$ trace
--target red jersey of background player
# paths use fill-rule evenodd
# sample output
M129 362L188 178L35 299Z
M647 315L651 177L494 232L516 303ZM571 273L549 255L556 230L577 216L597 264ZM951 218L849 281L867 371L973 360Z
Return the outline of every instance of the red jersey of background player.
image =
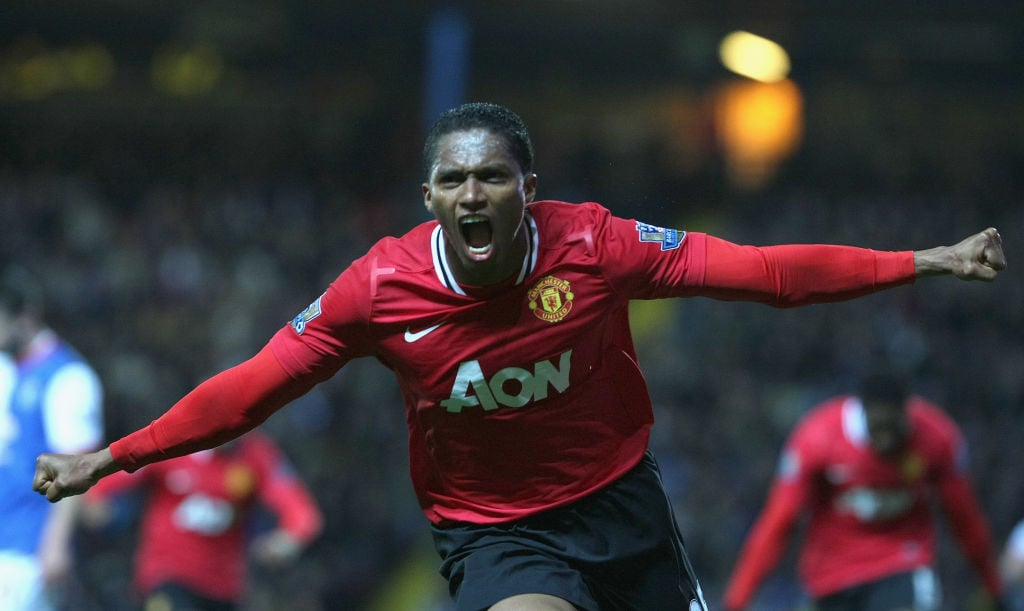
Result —
M501 285L482 288L456 284L446 254L439 224L427 221L400 238L384 238L344 271L324 294L271 339L270 348L292 379L327 379L352 357L374 356L395 372L406 402L412 479L420 502L431 522L460 521L483 523L511 520L577 500L609 484L636 465L646 449L653 416L645 380L639 368L628 324L629 300L692 296L758 301L780 306L844 299L914 280L913 255L818 245L759 248L737 245L704 234L675 231L615 217L601 205L544 201L526 206L527 251L519 274ZM131 464L131 440L112 445L113 453ZM784 273L770 274L776 259L783 260Z
M174 583L202 596L219 600L239 600L243 593L246 571L246 515L260 502L276 516L278 528L284 529L299 542L307 543L320 533L322 519L318 506L273 442L258 432L251 432L219 448L151 464L133 474L121 471L104 478L87 493L85 500L94 502L126 490L144 488L148 494L141 520L139 541L135 559L135 585L140 592L148 593L161 584Z
M785 549L789 535L805 510L810 514L798 560L801 581L815 599L852 587L933 564L936 541L930 498L934 491L964 552L992 593L1000 592L988 529L967 477L966 450L960 433L954 422L937 407L916 396L906 403L910 429L906 448L899 460L887 460L870 448L864 409L858 397L834 398L813 409L792 434L783 453L767 504L747 539L725 597L726 609L739 609L748 605L760 581L775 566Z

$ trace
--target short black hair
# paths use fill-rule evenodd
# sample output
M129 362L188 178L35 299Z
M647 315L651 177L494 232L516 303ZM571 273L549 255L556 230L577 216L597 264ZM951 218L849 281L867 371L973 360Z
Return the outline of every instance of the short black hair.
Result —
M889 405L903 405L910 393L910 383L909 376L893 368L876 368L868 371L863 377L860 384L860 398L865 403L883 403Z
M27 269L16 265L9 265L0 272L0 309L14 316L20 315L27 312L41 315L43 307L43 291L38 281Z
M450 133L478 128L484 129L503 138L524 175L532 173L534 162L534 150L530 136L523 120L515 113L507 108L497 104L485 102L469 102L453 108L443 113L435 122L427 134L423 150L424 177L428 180L433 167L437 161L439 143L442 138Z

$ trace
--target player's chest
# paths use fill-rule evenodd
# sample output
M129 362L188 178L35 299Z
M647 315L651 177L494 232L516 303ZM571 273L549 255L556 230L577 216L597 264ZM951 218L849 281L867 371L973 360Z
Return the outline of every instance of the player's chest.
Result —
M538 275L524 284L490 297L447 306L442 304L433 309L403 318L397 317L379 343L382 359L410 384L414 384L425 390L433 386L448 388L460 370L479 369L479 377L490 378L494 376L526 379L560 369L562 363L571 357L577 362L586 354L594 353L607 338L609 321L618 304L614 295L600 278L581 273L553 272Z
M843 490L853 488L912 488L924 483L929 475L929 460L924 452L914 449L908 451L900 457L889 459L882 458L866 449L842 444L835 445L822 471L822 478L825 484L837 490Z
M218 499L231 504L243 504L253 497L258 483L258 472L245 462L216 459L209 461L202 461L188 456L182 461L162 474L161 483L164 490L172 497L185 498L198 496Z

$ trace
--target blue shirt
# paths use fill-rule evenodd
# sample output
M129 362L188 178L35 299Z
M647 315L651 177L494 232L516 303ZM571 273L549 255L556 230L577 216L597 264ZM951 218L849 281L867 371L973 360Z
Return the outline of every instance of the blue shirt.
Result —
M32 555L36 553L51 504L32 489L36 457L43 452L71 453L94 449L102 439L102 389L97 375L76 351L50 331L44 331L33 341L28 355L16 364L7 358L0 360L0 550Z

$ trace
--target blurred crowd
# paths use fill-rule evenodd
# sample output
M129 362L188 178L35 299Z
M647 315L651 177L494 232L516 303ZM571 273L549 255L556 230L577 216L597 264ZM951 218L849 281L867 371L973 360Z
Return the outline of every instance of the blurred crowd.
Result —
M689 550L710 601L717 601L746 529L763 502L781 444L802 411L828 395L851 390L860 370L879 355L901 363L914 374L918 390L949 410L968 436L975 484L999 544L1024 512L1017 439L1024 424L1024 288L1017 253L1024 234L1024 171L1021 139L987 149L949 140L941 153L926 124L900 127L901 118L880 112L861 129L812 140L760 190L733 189L712 145L684 164L673 136L648 123L624 142L626 130L596 129L622 119L615 111L581 108L571 131L557 117L512 101L535 131L541 198L600 201L622 217L718 235L740 243L834 242L894 251L947 243L994 224L1003 232L1010 268L993 286L925 282L849 303L780 311L753 304L722 304L702 299L638 304L633 313L639 351L656 403L655 445ZM124 132L99 123L70 132L36 126L32 136L19 132L14 120L2 124L6 145L0 157L0 258L21 262L41 274L49 292L48 321L94 363L106 386L106 432L111 441L151 421L203 378L252 354L376 239L428 219L421 202L417 122L389 106L354 122L337 148L305 146L313 127L273 132L208 129L202 137L157 124ZM405 426L400 397L388 371L373 361L358 361L263 425L291 459L324 510L325 532L296 565L254 578L251 609L371 609L399 589L441 610L434 559L423 553L428 524L416 506L407 476ZM118 610L129 586L127 554L135 535L130 514L118 531L79 539L78 609ZM946 553L941 564L949 605L968 598L973 578L956 553ZM796 608L801 598L791 570L777 573L762 595L780 608ZM811 115L807 130L827 131Z

